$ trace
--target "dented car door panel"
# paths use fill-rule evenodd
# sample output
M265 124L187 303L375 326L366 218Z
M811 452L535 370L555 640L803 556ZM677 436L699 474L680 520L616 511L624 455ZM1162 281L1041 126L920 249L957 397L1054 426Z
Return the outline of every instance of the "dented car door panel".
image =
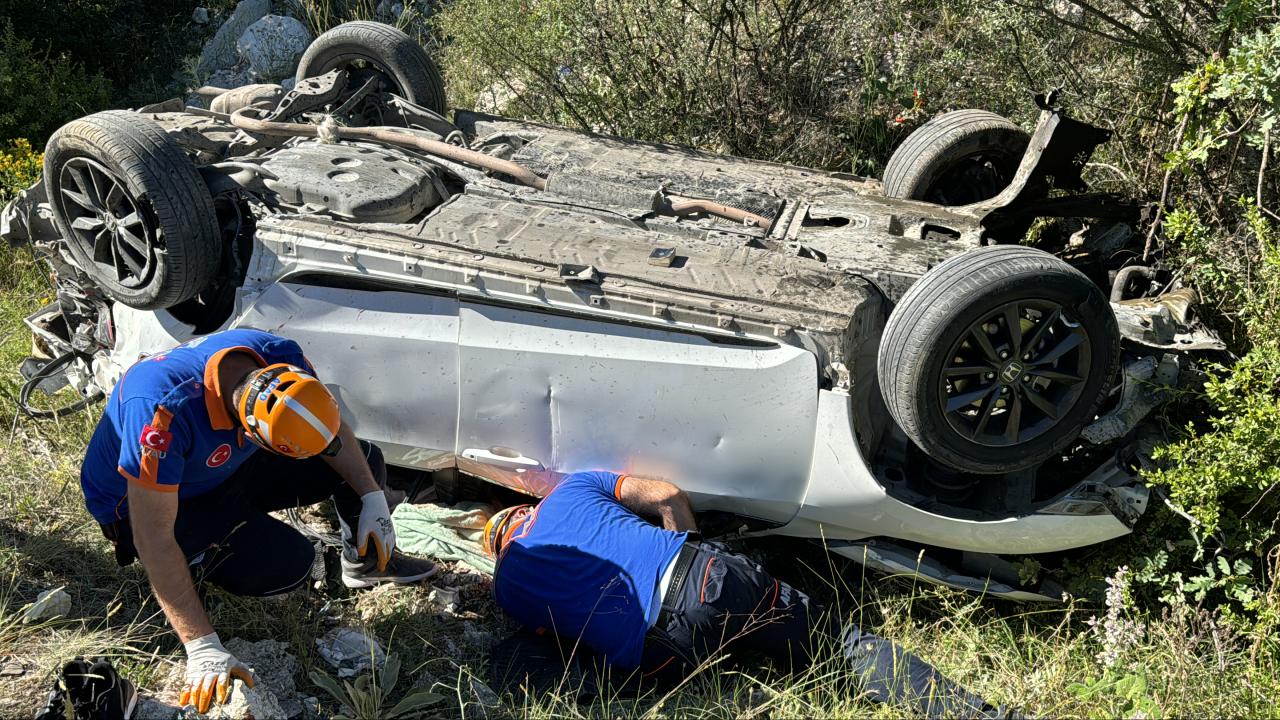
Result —
M807 483L816 417L816 362L811 354L793 347L761 342L718 343L704 336L464 301L461 307L459 452L461 469L500 483L545 495L559 474L596 468L676 481L705 508L715 508L775 522L790 520L798 507ZM503 458L522 457L544 468L515 469L511 461L484 457L486 452Z

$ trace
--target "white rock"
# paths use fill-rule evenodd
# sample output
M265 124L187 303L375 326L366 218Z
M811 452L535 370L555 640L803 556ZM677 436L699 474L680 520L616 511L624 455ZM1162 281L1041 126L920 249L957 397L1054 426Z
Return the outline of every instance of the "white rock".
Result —
M225 704L213 704L206 716L210 720L252 720L272 718L286 718L290 715L283 709L275 694L264 685L256 683L254 688L248 688L240 679L234 679L232 690Z
M301 56L313 38L303 23L294 18L276 15L267 15L254 23L243 32L236 43L236 49L241 59L249 66L250 74L260 80L274 80L292 75Z
M381 0L376 7L375 12L376 16L381 20L394 22L400 18L404 11L404 4L393 0Z
M138 701L137 705L131 717L135 720L176 720L181 712L180 707L153 697L141 696Z
M380 669L385 661L385 652L378 642L356 629L339 627L331 630L315 641L320 656L336 669L339 678L353 677L367 670L374 664Z
M236 42L249 26L268 14L271 8L271 0L241 0L229 18L219 27L214 36L204 46L199 63L199 72L206 74L232 66L237 62Z
M192 13L192 21L202 25L208 23L209 19L209 12L207 8L201 7L196 7Z
M29 623L65 616L70 613L72 604L71 597L60 587L41 592L34 603L24 612L24 622Z

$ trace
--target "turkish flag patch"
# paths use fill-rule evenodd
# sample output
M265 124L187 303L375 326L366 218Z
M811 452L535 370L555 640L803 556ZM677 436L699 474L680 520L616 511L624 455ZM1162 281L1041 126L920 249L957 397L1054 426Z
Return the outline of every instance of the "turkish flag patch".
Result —
M140 443L142 447L162 453L167 452L171 444L172 436L170 432L157 428L152 425L148 424L143 429L140 439Z
M216 468L224 464L230 459L232 451L229 444L223 443L212 452L206 461L207 467Z

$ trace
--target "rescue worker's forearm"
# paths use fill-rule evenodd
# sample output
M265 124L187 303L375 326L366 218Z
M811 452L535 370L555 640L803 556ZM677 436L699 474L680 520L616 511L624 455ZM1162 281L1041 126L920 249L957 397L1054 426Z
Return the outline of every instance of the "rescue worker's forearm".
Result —
M697 531L696 521L686 494L674 484L665 481L626 476L618 490L620 503L639 515L657 518L665 529L680 532Z
M363 454L360 443L344 419L339 431L342 447L336 456L324 458L330 467L343 478L352 489L360 496L381 489L371 471L368 461Z
M167 618L182 642L187 642L214 632L200 598L195 589L185 555L171 535L167 540L145 534L135 534L135 543L139 557L147 573L156 597Z

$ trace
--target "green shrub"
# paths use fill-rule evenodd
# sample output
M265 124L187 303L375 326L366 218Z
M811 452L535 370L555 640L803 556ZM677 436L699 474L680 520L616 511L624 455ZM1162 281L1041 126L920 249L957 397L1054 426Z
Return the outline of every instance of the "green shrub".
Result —
M23 137L9 143L8 149L0 148L0 203L4 202L32 184L38 179L42 170L43 154L32 149L31 144Z
M108 107L110 103L110 85L102 76L86 72L82 65L62 55L56 55L19 36L7 21L0 21L0 97L6 98L0 105L0 141L22 138L30 138L41 144L52 131L70 119Z
M182 58L198 52L206 34L214 30L217 25L196 26L191 19L192 11L201 4L214 10L231 8L235 4L226 0L13 0L0 0L0 18L8 18L19 37L31 41L36 51L53 57L66 58L85 69L90 76L101 76L110 82L111 104L117 107L138 106L162 99L181 90L174 82L174 71L181 66Z

